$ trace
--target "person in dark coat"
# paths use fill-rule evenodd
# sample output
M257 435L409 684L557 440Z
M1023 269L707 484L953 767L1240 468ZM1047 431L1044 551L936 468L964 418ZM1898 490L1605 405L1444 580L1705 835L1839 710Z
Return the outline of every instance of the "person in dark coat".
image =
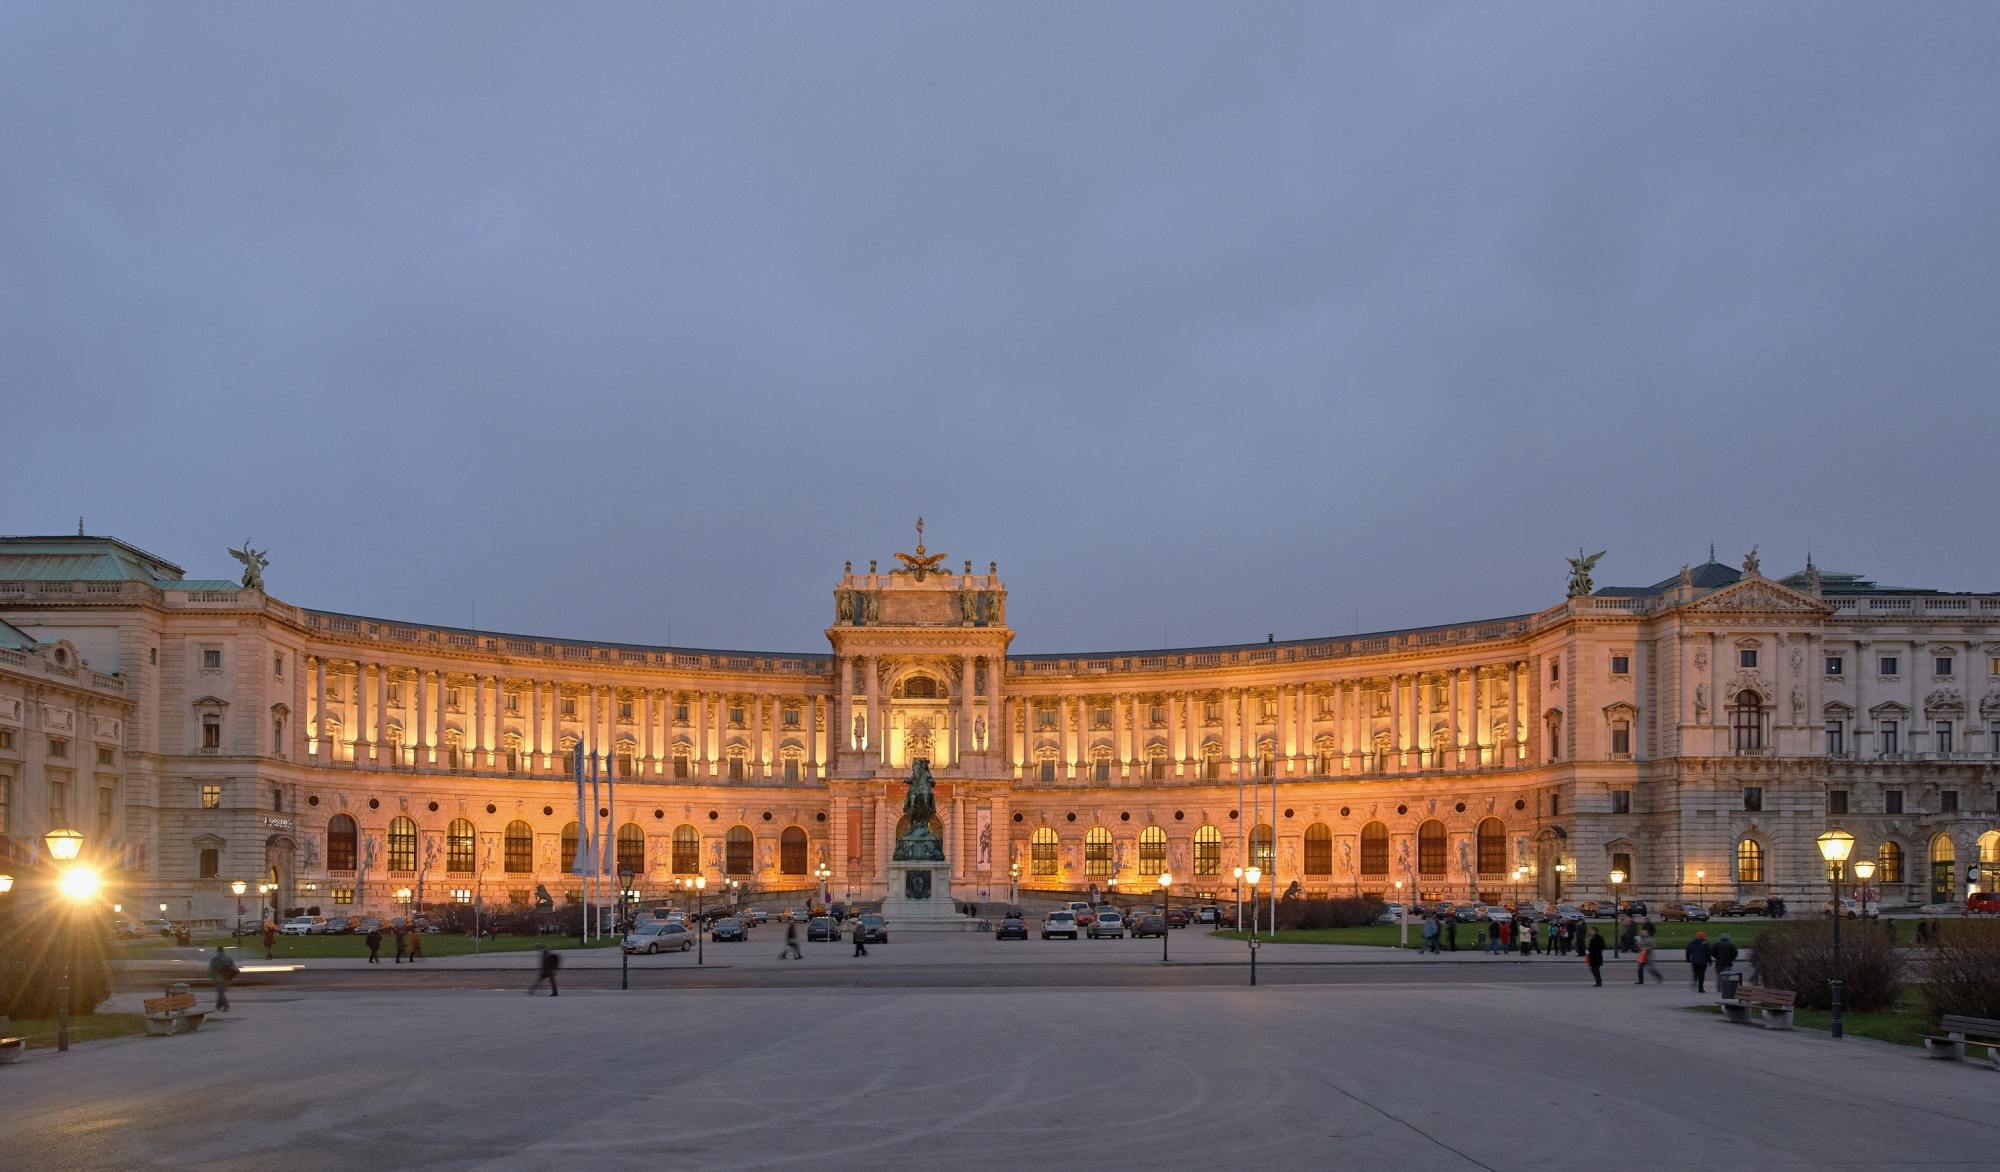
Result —
M799 945L797 924L795 920L787 922L785 949L780 953L780 958L802 959L802 955Z
M405 929L402 925L396 925L393 929L395 948L395 963L401 964L406 956L407 944Z
M382 941L382 934L379 927L370 930L366 937L366 942L369 952L368 959L369 963L379 963L379 951Z
M538 989L542 981L546 980L550 985L552 997L559 995L556 976L560 963L560 954L544 946L540 951L537 977L527 992L532 996Z
M857 919L857 923L853 933L854 951L852 955L857 958L869 955L865 946L865 935Z
M1604 941L1600 931L1593 927L1586 949L1587 962L1596 986L1602 987L1602 972L1604 953Z
M1703 931L1698 931L1686 947L1684 955L1691 969L1693 986L1697 992L1705 992L1705 975L1711 959L1711 951Z
M1715 944L1710 947L1709 952L1718 974L1731 971L1738 954L1738 949L1727 933L1722 933Z
M1457 950L1456 936L1458 921L1455 912L1446 919L1446 938L1449 949L1453 951Z
M215 1011L220 1012L228 1012L230 1008L226 992L227 982L237 974L238 967L232 958L227 955L222 945L218 944L215 952L208 962L207 969L216 993Z

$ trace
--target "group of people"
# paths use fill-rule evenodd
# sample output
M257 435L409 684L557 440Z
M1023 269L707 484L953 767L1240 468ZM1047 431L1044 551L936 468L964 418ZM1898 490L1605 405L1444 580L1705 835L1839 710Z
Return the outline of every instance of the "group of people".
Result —
M411 964L423 958L422 943L422 933L400 924L391 926L395 947L394 963L402 963L407 959ZM377 927L370 930L366 937L366 942L369 952L368 959L369 963L379 963L379 953L384 937L382 929Z
M1582 921L1554 920L1547 923L1544 930L1538 930L1534 920L1524 914L1495 921L1483 921L1477 936L1477 947L1491 954L1519 952L1521 956L1546 953L1552 955L1582 954L1585 943L1586 927ZM1457 951L1459 921L1450 914L1436 913L1424 917L1422 950L1428 952Z
M1584 921L1551 920L1539 931L1530 916L1519 915L1485 923L1479 934L1479 947L1489 953L1580 955L1586 959L1595 985L1601 986L1606 943L1600 929ZM1649 976L1657 983L1665 981L1655 959L1656 931L1652 920L1623 917L1617 925L1618 948L1635 954L1635 983L1643 985ZM1711 943L1705 931L1698 931L1683 952L1691 971L1691 988L1705 993L1707 971L1712 964L1719 973L1732 969L1739 952L1726 933ZM1450 914L1436 913L1424 916L1422 950L1431 953L1457 949L1458 921Z

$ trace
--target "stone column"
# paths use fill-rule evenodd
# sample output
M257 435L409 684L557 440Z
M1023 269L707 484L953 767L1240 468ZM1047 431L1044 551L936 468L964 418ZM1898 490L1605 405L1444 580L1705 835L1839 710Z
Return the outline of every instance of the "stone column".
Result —
M429 765L428 742L428 719L427 704L428 698L427 677L429 673L422 669L417 669L413 674L413 691L411 707L414 717L415 736L410 746L412 754L412 764L419 768Z
M1456 769L1460 766L1462 759L1460 736L1459 703L1459 694L1462 669L1454 666L1445 672L1446 701L1445 708L1447 727L1446 743L1450 753L1449 763L1440 762L1445 767Z
M753 692L748 698L750 720L748 762L746 776L752 779L760 779L766 776L764 764L765 760L764 739L765 728L764 709L764 696Z
M1482 768L1488 763L1485 748L1489 735L1486 729L1487 720L1483 708L1484 697L1481 685L1484 669L1476 665L1470 672L1470 698L1469 709L1472 726L1469 745L1472 751L1472 763L1475 768Z
M870 772L878 772L884 763L883 746L886 739L883 734L879 684L876 657L871 656L858 659L865 672L864 680L866 701L866 746L864 754L864 766Z
M366 692L367 666L357 660L354 665L354 684L349 704L353 712L351 740L353 744L352 760L358 764L368 759L372 742L368 732L369 714Z
M1235 689L1224 690L1222 705L1222 754L1227 770L1222 776L1226 778L1241 776L1237 769L1237 741L1238 707L1242 693Z
M314 661L315 666L314 683L314 721L312 729L315 740L314 749L317 759L323 763L332 758L325 727L326 705L326 663L323 656L315 656Z
M954 765L960 765L968 755L975 751L976 745L973 729L975 707L974 697L978 667L976 658L969 654L962 657L960 711L954 758Z
M1181 775L1181 763L1184 757L1183 731L1184 719L1182 709L1184 694L1176 692L1168 692L1165 697L1168 717L1168 730L1167 734L1169 763L1168 777L1178 779Z
M966 872L964 864L963 819L964 799L955 794L952 801L946 835L949 872L954 882L962 881Z
M1520 711L1520 675L1523 665L1518 661L1506 664L1506 692L1505 741L1507 745L1507 765L1519 765L1522 760L1522 746L1523 732Z

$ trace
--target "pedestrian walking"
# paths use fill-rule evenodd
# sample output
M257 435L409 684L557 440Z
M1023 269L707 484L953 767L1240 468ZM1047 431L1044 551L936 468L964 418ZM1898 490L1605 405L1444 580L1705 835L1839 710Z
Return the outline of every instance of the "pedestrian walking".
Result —
M226 992L227 983L237 975L239 971L237 964L224 950L224 946L218 944L214 954L209 960L207 969L216 993L215 1012L228 1012L230 1007Z
M379 951L382 941L382 934L379 927L370 930L366 937L366 942L369 952L368 959L369 963L379 963Z
M1456 934L1458 923L1455 911L1446 922L1446 939L1450 950L1457 951Z
M407 951L406 930L403 925L399 924L393 927L393 931L395 947L395 963L403 963Z
M1602 987L1602 972L1604 952L1604 942L1601 932L1593 927L1586 949L1587 963L1593 977L1594 985Z
M1657 983L1663 983L1663 978L1653 960L1654 942L1654 935L1649 925L1640 932L1637 941L1637 983L1643 985L1649 972Z
M1697 992L1705 992L1705 976L1711 957L1710 947L1705 935L1705 931L1698 931L1685 949L1684 955L1691 968L1692 985Z
M544 979L549 983L552 997L559 995L556 976L561 963L560 954L545 946L540 949L537 977L527 992L532 996L538 989Z
M1426 915L1423 930L1423 945L1420 951L1427 953L1438 953L1438 939L1439 927L1435 915Z
M1502 952L1511 951L1512 947L1512 935L1513 923L1511 919L1503 919L1496 925L1501 943Z
M858 919L853 934L854 948L853 957L861 957L869 955L865 946L865 936Z
M410 943L408 959L413 964L422 957L422 939L423 933L413 929L409 937Z
M802 959L802 953L799 946L796 920L787 923L785 948L781 953L781 958Z
M266 959L275 959L273 950L277 933L275 924L266 919L262 927L262 939L266 954Z
M1709 951L1718 974L1731 971L1739 951L1727 933L1723 933Z
M1548 926L1546 934L1546 946L1548 955L1556 955L1558 951L1558 943L1562 935L1560 930L1561 926L1560 921L1551 921Z

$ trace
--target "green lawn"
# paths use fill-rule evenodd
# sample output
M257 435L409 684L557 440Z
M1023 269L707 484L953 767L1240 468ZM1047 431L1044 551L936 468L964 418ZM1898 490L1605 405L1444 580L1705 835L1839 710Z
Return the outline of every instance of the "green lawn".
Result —
M1915 988L1905 991L1896 1008L1890 1011L1871 1013L1843 1012L1843 1031L1848 1034L1913 1047L1921 1045L1923 1036L1932 1030L1933 1021L1921 992ZM1830 1033L1832 1017L1831 1011L1800 1009L1793 1014L1796 1028ZM1695 1007L1698 1012L1720 1014L1720 1007L1710 1005Z
M1738 946L1751 946L1764 926L1772 921L1729 919L1706 922L1671 922L1656 924L1656 944L1663 949L1680 949L1693 938L1695 931L1705 931L1711 943L1726 932ZM1264 932L1261 937L1281 943L1342 944L1387 947L1397 946L1399 925L1378 924L1354 928L1281 931L1274 937ZM1461 924L1457 930L1460 951L1477 948L1479 926ZM1900 942L1907 945L1914 940L1915 920L1893 920ZM1414 920L1409 925L1410 948L1422 947L1422 923ZM1862 921L1844 921L1842 931L1866 931L1876 926ZM1604 921L1593 921L1593 925L1606 934L1607 948L1611 945L1611 925ZM1222 930L1216 934L1231 939L1247 939L1245 932Z
M491 952L530 951L545 947L571 949L580 947L574 936L505 935L479 941L476 951L472 936L440 933L423 936L422 944L425 957L455 956ZM364 935L278 936L273 951L275 959L366 958L368 951ZM245 959L264 960L261 937L245 935L239 942L226 935L196 938L195 944L211 951L218 944L225 945ZM120 945L118 959L141 959L168 941L137 941ZM388 959L394 956L394 937L384 934L380 955ZM615 935L593 940L589 948L612 947L618 942Z
M88 1015L72 1015L68 1024L71 1043L143 1034L145 1027L142 1015L126 1013L97 1013ZM56 1020L52 1018L40 1019L14 1019L4 1032L9 1036L24 1037L29 1048L53 1048L56 1043Z

